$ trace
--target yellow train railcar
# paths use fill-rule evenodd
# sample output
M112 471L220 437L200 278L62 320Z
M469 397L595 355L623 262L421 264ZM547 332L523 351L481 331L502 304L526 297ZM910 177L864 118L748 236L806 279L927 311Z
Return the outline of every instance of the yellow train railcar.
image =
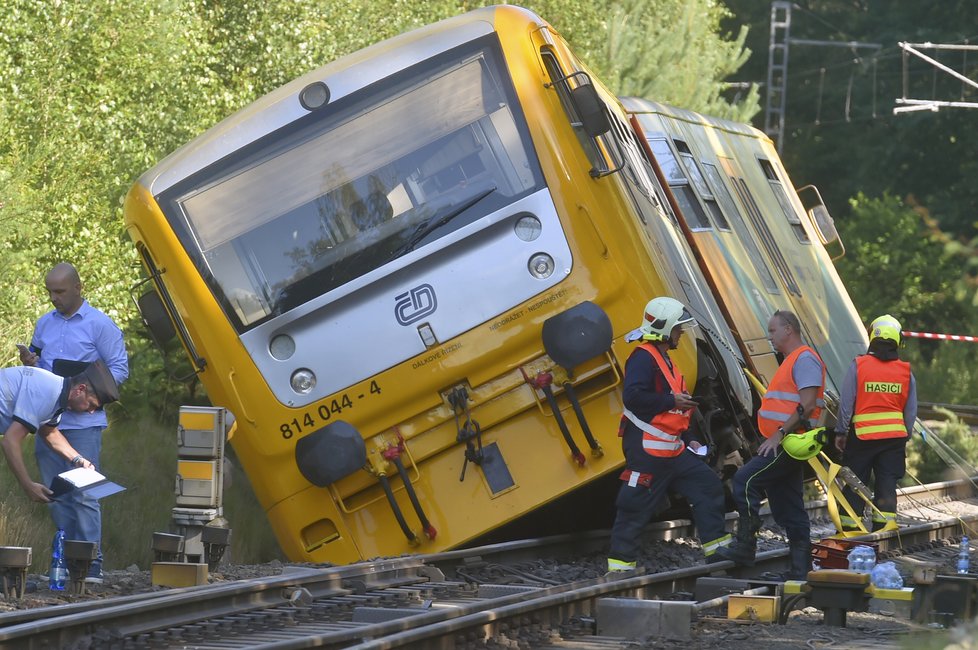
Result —
M823 244L835 242L839 238L816 190L812 187L812 209L806 209L788 177L769 137L752 127L637 98L623 98L623 104L636 121L635 127L649 147L681 212L707 276L715 279L731 321L761 379L770 378L777 366L764 327L773 309L789 308L799 316L808 342L816 349L827 365L827 391L836 395L853 357L864 352L868 343L857 313Z
M390 39L320 68L284 86L225 120L142 175L125 202L126 225L156 290L142 304L174 327L212 401L236 415L233 445L285 553L291 560L343 563L384 555L459 547L617 472L623 463L616 433L621 412L621 370L632 347L624 341L649 297L669 294L687 303L701 327L673 356L708 407L697 425L715 443L718 472L749 453L755 395L742 369L754 367L751 350L764 336L742 334L765 315L766 302L752 309L753 322L700 258L706 247L689 231L622 105L585 68L550 24L523 8L504 6L481 9ZM750 278L732 288L753 291Z

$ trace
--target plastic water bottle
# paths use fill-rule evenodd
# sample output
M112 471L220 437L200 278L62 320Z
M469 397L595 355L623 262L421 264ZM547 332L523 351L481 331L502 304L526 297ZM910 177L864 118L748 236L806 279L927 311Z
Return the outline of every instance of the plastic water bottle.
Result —
M968 536L963 536L960 543L959 552L957 562L957 574L967 574L970 570L970 548Z
M894 562L884 562L877 565L871 572L871 581L876 587L888 589L899 589L903 587L903 580Z
M871 573L876 565L876 554L872 547L865 546L863 551L864 555L863 567L862 571L866 573Z
M52 547L52 555L49 576L49 588L53 591L57 591L64 590L68 575L67 567L64 556L64 542L65 534L63 529L59 528L54 537Z
M870 573L875 566L875 553L872 548L864 545L860 545L853 548L847 556L850 571L855 571L865 573Z

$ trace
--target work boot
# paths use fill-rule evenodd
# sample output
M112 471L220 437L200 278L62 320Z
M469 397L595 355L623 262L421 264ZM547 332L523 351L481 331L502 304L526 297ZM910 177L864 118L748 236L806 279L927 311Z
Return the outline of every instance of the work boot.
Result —
M790 562L789 569L784 575L786 580L806 580L808 574L812 569L811 542L807 539L803 540L789 541L789 558Z
M751 567L755 562L757 544L756 533L761 528L762 522L761 518L751 516L741 513L738 523L737 534L733 542L722 549L724 558L732 561L739 565Z

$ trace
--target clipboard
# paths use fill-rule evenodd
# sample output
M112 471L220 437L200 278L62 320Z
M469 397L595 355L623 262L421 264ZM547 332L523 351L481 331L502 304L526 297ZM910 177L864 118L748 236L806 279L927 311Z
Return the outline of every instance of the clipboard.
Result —
M50 486L54 499L72 492L79 491L99 499L125 490L126 488L109 480L103 475L93 469L77 468L58 474L53 480Z

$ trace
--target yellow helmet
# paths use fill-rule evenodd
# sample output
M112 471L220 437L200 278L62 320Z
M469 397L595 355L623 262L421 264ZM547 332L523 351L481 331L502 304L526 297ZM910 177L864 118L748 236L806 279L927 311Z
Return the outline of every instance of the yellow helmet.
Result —
M820 427L803 433L791 433L784 436L781 445L787 454L795 459L804 461L813 457L819 453L826 442L825 427Z
M657 297L648 302L644 310L643 321L640 327L626 335L626 341L630 342L640 339L647 341L668 341L673 328L678 325L695 324L695 320L687 309L678 301L669 297Z
M892 315L886 314L875 319L871 324L869 329L870 341L877 339L892 340L896 345L900 345L901 335L901 324Z

